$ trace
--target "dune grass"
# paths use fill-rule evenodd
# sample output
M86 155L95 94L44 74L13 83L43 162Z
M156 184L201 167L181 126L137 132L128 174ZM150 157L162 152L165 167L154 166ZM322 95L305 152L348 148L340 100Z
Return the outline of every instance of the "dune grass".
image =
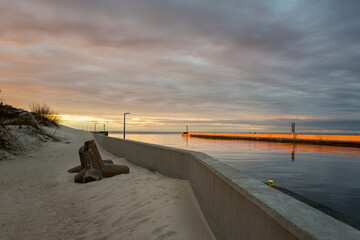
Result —
M15 151L21 149L17 146L22 143L17 140L17 138L12 133L12 128L9 126L18 126L20 130L24 126L28 126L32 128L33 134L38 135L42 141L46 141L46 139L54 141L60 141L67 140L56 136L56 132L60 122L62 118L55 111L45 104L40 105L35 103L30 106L32 113L29 112L22 109L19 109L7 104L0 98L0 150L4 150L8 152ZM51 127L47 129L42 128L42 126Z
M58 126L59 123L60 125L61 120L61 116L55 111L51 109L48 105L44 104L33 103L33 104L29 106L31 111L32 112L49 121L55 125Z

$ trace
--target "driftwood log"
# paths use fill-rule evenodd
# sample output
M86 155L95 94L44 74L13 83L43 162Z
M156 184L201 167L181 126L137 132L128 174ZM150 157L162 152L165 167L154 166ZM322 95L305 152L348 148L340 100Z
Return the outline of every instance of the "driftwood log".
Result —
M129 173L129 167L125 165L119 165L115 164L110 160L102 160L94 140L90 140L85 142L84 146L79 149L80 165L75 167L68 170L68 172L75 172L79 173L73 178L76 183L85 183L93 181L98 181L105 177L105 178L124 173L126 174Z

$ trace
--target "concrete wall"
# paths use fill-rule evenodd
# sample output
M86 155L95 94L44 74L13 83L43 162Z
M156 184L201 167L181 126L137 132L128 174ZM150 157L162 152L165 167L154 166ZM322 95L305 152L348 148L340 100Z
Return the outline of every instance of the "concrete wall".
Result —
M126 140L98 135L94 135L97 142L110 152L119 157L125 157L128 161L140 166L156 170L166 176L188 180L211 229L218 240L247 239L274 239L278 240L305 239L360 239L360 232L303 203L298 201L231 167L203 153Z

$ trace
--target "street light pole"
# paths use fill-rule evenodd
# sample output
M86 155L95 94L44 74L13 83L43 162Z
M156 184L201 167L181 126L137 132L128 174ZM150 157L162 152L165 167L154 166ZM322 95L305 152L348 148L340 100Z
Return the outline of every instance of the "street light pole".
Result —
M128 113L124 113L124 120L123 133L123 139L125 139L125 122L126 114L130 114L130 112L126 112Z

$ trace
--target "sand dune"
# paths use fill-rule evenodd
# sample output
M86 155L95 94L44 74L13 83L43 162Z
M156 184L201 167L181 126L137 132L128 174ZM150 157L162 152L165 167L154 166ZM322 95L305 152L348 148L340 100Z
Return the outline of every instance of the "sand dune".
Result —
M169 178L131 164L124 159L118 158L105 151L99 147L103 159L111 159L116 163L127 164L130 168L130 174L121 175L86 184L77 184L73 182L74 175L66 171L79 163L77 150L85 141L92 138L91 134L62 126L56 134L67 139L68 143L60 142L44 142L40 148L37 142L32 151L24 155L17 156L12 160L6 160L0 161L0 227L1 239L158 239L214 239L203 217L187 181Z

